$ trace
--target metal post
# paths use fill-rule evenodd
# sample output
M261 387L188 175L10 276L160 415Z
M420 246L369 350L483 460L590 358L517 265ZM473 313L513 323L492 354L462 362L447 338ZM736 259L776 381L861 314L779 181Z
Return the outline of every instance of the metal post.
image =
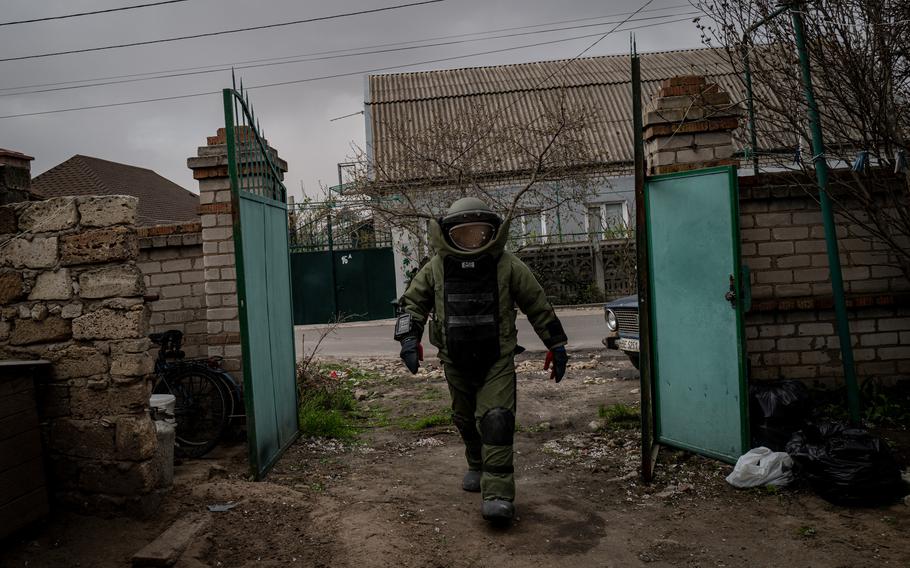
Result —
M747 95L747 103L749 123L751 151L753 164L753 175L759 175L759 165L757 137L756 130L752 80L750 58L749 50L746 42L744 40L742 51L742 55Z
M338 296L337 283L336 266L334 254L332 216L332 202L328 202L327 225L328 250L331 269L331 283L333 303L333 313L338 317Z
M850 331L845 299L836 230L831 204L827 193L828 173L819 110L815 99L811 76L810 62L806 45L803 19L799 3L790 6L790 10L801 67L801 72L808 108L812 141L813 159L817 179L831 279L838 334L847 390L848 405L851 421L855 424L860 423L860 403Z
M649 264L647 242L647 225L644 194L645 188L645 166L643 141L640 62L633 43L633 53L631 62L634 145L637 269L639 312L639 353L641 426L642 430L641 453L642 479L647 482L653 479L654 464L656 460L653 409L650 332L649 291Z

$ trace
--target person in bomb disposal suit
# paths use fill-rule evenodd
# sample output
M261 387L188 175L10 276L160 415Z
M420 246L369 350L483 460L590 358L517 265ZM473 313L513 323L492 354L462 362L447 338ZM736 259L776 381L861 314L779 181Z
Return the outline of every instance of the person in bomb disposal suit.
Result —
M548 350L544 369L552 367L551 377L558 383L564 376L568 359L565 347L568 339L541 286L524 263L504 249L509 226L480 199L467 197L453 203L444 217L430 223L430 242L437 253L415 276L400 301L401 314L396 323L395 339L401 343L401 358L411 373L417 373L422 354L421 338L428 323L429 342L438 348L452 400L453 420L463 439L468 468L462 483L463 490L482 493L482 516L489 521L508 524L514 516L513 438L515 426L516 392L515 353L524 350L517 345L516 306L525 314Z

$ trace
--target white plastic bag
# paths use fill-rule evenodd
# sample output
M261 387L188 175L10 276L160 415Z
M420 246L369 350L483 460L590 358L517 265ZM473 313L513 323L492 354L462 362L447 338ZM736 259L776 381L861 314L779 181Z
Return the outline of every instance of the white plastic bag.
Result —
M738 459L733 471L725 480L736 488L748 488L766 485L784 486L792 482L792 475L793 461L786 452L774 452L766 447L759 447L749 451Z

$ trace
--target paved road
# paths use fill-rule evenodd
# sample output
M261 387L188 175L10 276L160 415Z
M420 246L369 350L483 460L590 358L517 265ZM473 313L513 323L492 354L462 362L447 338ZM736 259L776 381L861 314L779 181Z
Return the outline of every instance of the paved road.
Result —
M394 319L371 322L360 322L340 325L329 335L325 337L319 349L320 355L340 357L361 356L395 355L398 351L398 346L392 338L393 334ZM569 338L570 348L583 349L594 349L603 348L601 341L606 333L602 310L597 308L557 310ZM302 357L299 346L303 336L305 353L309 354L326 326L322 325L296 326L297 349L298 357ZM544 347L525 318L519 314L518 322L519 334L519 343L531 351L544 351ZM424 341L428 356L435 356L437 350Z

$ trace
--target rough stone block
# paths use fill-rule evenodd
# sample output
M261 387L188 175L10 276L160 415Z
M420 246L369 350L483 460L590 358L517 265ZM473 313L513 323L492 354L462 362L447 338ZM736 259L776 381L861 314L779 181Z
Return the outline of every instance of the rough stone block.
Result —
M110 196L93 196L80 199L79 210L82 226L89 227L104 227L125 224L134 224L136 220L138 207L138 198L124 195L112 195Z
M125 265L96 270L82 273L79 278L80 294L81 298L91 298L128 297L141 296L145 291L142 272L136 266Z
M16 321L10 336L10 345L28 345L42 343L49 343L65 341L71 338L73 334L70 321L56 316L50 316L41 321L26 319L20 319Z
M0 263L7 264L17 268L51 268L57 263L57 255L58 241L57 237L35 237L30 240L20 237L13 240L6 246L0 259Z
M16 301L24 296L23 278L21 272L2 272L0 275L0 305L5 305Z
M0 234L7 234L16 233L18 229L16 213L12 207L5 206L0 208Z
M112 375L142 377L150 375L154 372L154 360L149 353L122 353L112 352L110 372Z
M104 308L73 319L73 336L77 339L116 339L139 338L145 336L147 326L145 310L133 310L127 311Z
M108 371L108 358L95 348L87 346L69 345L62 349L48 354L53 363L53 377L58 380L102 375Z
M117 458L122 460L139 461L148 459L155 455L157 448L157 436L154 422L148 414L138 416L120 417L116 420L116 444Z
M71 386L71 412L74 417L93 418L98 418L122 415L135 415L143 413L147 409L150 392L150 387L143 382L117 383L99 388L93 388L85 386Z
M29 295L29 300L65 300L70 299L73 293L69 270L65 268L54 271L48 271L38 274L34 285Z
M130 496L147 493L154 489L158 483L158 475L157 466L152 459L146 461L127 465L123 463L110 463L104 462L84 464L79 477L80 488L86 491L96 493Z
M84 420L61 418L52 422L50 427L49 444L52 451L65 455L93 459L112 459L115 455L115 429L114 424L108 421L96 420Z
M134 230L127 227L120 226L107 229L98 229L61 237L61 260L64 265L86 264L132 260L138 256L138 239Z
M74 228L78 222L78 218L75 197L58 197L41 201L31 202L20 211L18 225L20 231L27 231L35 233L59 231Z

